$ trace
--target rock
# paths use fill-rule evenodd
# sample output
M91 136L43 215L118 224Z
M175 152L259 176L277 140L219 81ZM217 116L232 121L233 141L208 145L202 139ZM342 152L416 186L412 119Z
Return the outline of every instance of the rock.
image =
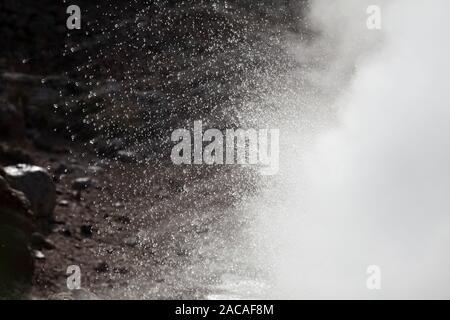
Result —
M83 177L75 179L72 182L72 188L75 190L80 191L88 189L92 184L92 179L89 177Z
M69 228L65 227L59 228L57 232L66 237L72 237L72 232Z
M0 175L0 225L8 225L23 231L26 236L30 236L35 229L33 222L33 215L30 203L22 192L12 189L7 182L4 177Z
M33 247L34 248L39 250L43 249L50 250L55 249L55 245L49 240L45 238L42 234L36 232L31 235L31 243Z
M38 250L34 250L33 253L34 258L38 260L44 260L45 258L45 256L42 251Z
M31 203L31 207L37 218L41 227L45 229L48 228L48 224L53 221L53 211L56 201L56 190L55 185L50 176L45 169L37 166L22 164L18 164L18 165L5 167L6 178L12 188L22 191L30 202Z
M92 166L88 166L87 171L95 175L101 173L103 170L103 168L99 166L93 165Z
M114 272L120 274L124 275L129 273L129 269L126 267L117 267L119 268L114 268Z
M104 261L99 262L97 265L96 265L94 269L95 271L100 273L104 273L109 271L109 265Z
M30 287L34 269L34 263L33 258L30 252L27 239L22 231L16 228L6 225L0 225L0 298L17 298Z
M131 219L128 216L124 215L116 215L112 217L114 218L113 219L118 222L121 223L125 224L129 224L131 223Z
M114 204L113 202L113 207L116 208L123 208L124 206L125 205L121 202L115 202Z
M58 203L58 205L64 207L68 207L69 205L69 201L65 200L60 200Z
M115 155L118 151L123 150L123 149L125 145L124 143L121 139L117 138L113 138L115 139L105 140L107 141L100 140L95 142L95 146L99 155L105 157L111 157Z
M121 150L117 152L117 159L122 162L127 163L132 163L137 161L137 156L135 152L129 151Z
M30 235L35 229L30 203L22 192L12 189L5 178L6 174L0 167L0 298L18 298L29 288L34 270L34 264L32 255L30 249Z
M0 136L9 139L22 139L25 135L25 122L23 114L18 108L4 99L0 99Z
M148 90L146 91L136 91L135 93L138 103L143 103L141 104L148 105L154 103L159 102L165 99L165 96L163 92L156 90Z
M80 226L80 232L83 236L88 237L92 237L94 229L92 225L84 225Z
M63 163L61 163L54 169L54 173L58 175L66 174L71 173L74 171L72 167L70 167Z

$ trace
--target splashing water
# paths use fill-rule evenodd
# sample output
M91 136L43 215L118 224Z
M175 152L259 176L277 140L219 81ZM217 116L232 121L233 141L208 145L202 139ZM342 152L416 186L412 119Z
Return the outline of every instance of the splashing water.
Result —
M266 112L252 112L252 105L245 111L251 119L280 128L280 172L276 177L261 181L261 193L247 202L240 203L238 212L219 222L218 231L198 245L203 257L187 268L189 274L217 275L221 280L207 289L209 298L371 298L449 298L450 198L450 92L446 81L450 70L450 4L443 0L425 1L400 0L379 2L382 9L382 30L370 31L366 26L368 1L335 1L315 0L311 4L310 21L318 36L310 44L291 41L289 48L304 67L301 71L294 71L284 79L284 90L272 89L263 99L271 108ZM379 266L381 273L381 290L368 290L368 266ZM222 236L234 238L233 232L241 225L231 219L242 214L247 229L230 242Z
M369 31L366 27L366 8L373 3L367 0L312 0L309 17L315 36L309 44L286 37L288 49L302 66L301 71L294 70L259 98L271 108L264 109L254 101L238 113L242 119L249 118L252 125L261 121L263 127L280 128L280 173L261 182L261 194L238 204L234 214L219 214L222 208L213 209L209 202L204 217L217 217L206 232L197 232L194 242L187 236L179 242L192 242L199 252L193 255L192 262L185 270L171 269L166 297L174 297L173 289L204 289L207 285L211 298L449 298L450 234L450 109L447 77L450 72L450 4L444 0L378 0L382 11L382 29ZM381 271L381 290L368 290L366 269L371 265L378 265ZM134 292L138 287L152 298L165 284L146 284L146 277L129 286ZM116 102L122 115L124 90L117 90ZM174 217L177 226L192 223L192 217L187 214L184 222L178 215ZM152 117L165 119L158 113L168 109L159 102ZM203 64L199 62L195 75L204 73ZM154 67L153 63L143 55L144 66ZM247 229L238 235L232 234L243 225ZM189 118L191 109L187 108L180 114ZM215 285L210 285L210 278L221 278ZM137 79L129 88L145 80ZM202 100L198 105L209 105ZM156 78L155 83L165 83Z
M335 49L332 63L325 73L315 75L319 85L329 86L347 72L352 75L349 85L341 89L339 96L327 110L333 121L319 121L307 128L301 120L284 128L284 143L278 180L252 206L258 220L253 233L261 245L258 264L264 264L272 273L271 288L266 297L291 298L449 298L450 236L450 109L448 83L450 47L450 4L445 1L398 1L383 2L382 37L376 51L366 50L375 44L363 36L364 20L359 18L365 7L358 1L314 2L311 17L321 29L322 39L313 50L324 50L327 40ZM367 277L366 270L369 265L378 265L381 271L381 290L369 290L366 285ZM348 72L348 59L357 64L353 72Z

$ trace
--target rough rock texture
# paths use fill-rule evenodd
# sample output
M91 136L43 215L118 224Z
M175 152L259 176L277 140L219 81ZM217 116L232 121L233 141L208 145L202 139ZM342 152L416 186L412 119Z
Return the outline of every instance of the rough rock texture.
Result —
M7 224L22 230L29 236L34 229L34 226L32 222L33 214L30 208L30 203L23 193L17 190L12 189L7 182L4 177L0 176L0 201L1 205L0 210L0 224Z
M45 230L53 219L53 212L56 202L56 188L49 174L42 168L37 166L22 164L18 164L19 165L5 167L6 178L12 187L23 192L30 202L31 203L31 207L37 218L40 226Z
M2 224L0 227L0 297L13 297L18 296L27 289L30 284L33 275L34 267L34 262L29 247L29 243L27 239L20 230L8 225Z
M33 218L30 208L30 204L22 192L12 189L4 178L5 172L0 167L0 273L0 298L19 297L30 285L34 269L34 263L30 248L30 235L34 231Z

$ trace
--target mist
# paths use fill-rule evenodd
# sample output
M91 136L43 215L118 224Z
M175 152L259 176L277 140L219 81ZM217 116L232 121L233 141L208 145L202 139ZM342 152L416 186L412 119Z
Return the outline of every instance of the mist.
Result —
M371 299L450 298L450 140L450 91L447 84L450 71L450 4L443 0L424 1L397 0L378 2L382 10L382 30L368 30L365 23L369 1L314 1L311 6L310 18L320 37L306 48L292 44L293 51L302 49L299 60L314 56L330 61L326 68L312 69L307 76L317 86L335 94L336 99L326 99L318 94L313 99L323 113L319 120L305 122L303 115L289 119L285 128L280 130L280 172L276 181L253 205L253 210L258 218L253 232L260 245L258 263L271 273L271 287L268 298L367 298ZM366 284L368 277L367 268L372 265L379 266L381 273L381 290L369 290Z

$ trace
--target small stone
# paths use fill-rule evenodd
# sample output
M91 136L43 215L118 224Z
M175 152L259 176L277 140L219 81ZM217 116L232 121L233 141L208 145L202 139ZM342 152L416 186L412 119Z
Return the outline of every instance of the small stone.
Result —
M73 191L71 194L73 199L75 199L77 201L81 201L82 197L81 196L81 191L77 190L78 191Z
M72 182L72 188L75 190L79 191L88 189L91 185L92 187L92 179L89 177L82 177L80 178L74 179Z
M115 268L114 271L116 273L124 275L124 274L128 274L129 272L129 270L125 267L118 267L120 268Z
M118 151L123 149L125 144L122 140L118 138L114 138L114 139L104 141L100 140L95 142L95 145L99 155L102 156L106 157L110 157L116 154Z
M38 260L42 260L45 259L45 255L41 252L43 251L38 250L34 250L33 253L34 258Z
M115 202L113 205L114 208L123 208L124 206L124 204L120 202Z
M33 253L29 249L29 244L26 236L24 232L14 227L0 223L0 300L6 297L10 297L12 292L22 287L22 284L26 284L25 290L31 283L34 268L33 259ZM0 202L0 217L1 219L3 206L8 204ZM23 291L21 288L18 293Z
M49 240L45 238L42 234L36 232L31 235L31 242L34 248L37 249L41 250L42 249L50 250L55 249L55 246L52 241Z
M113 217L114 220L120 223L126 224L130 224L131 223L131 219L127 216L123 215L117 215Z
M66 164L62 163L61 163L55 168L54 173L58 175L59 175L71 173L74 171L73 168L68 167Z
M136 161L137 159L137 157L135 153L131 151L128 151L122 150L117 152L117 159L122 162L125 163L132 163Z
M63 207L67 207L69 205L69 201L65 200L60 200L58 203L59 206Z
M94 270L97 272L101 273L108 272L109 270L109 265L104 261L99 262L95 267Z
M101 173L103 170L103 168L99 166L93 165L94 166L89 166L87 169L88 172L94 174L94 175L97 174Z
M92 237L94 229L92 225L82 225L80 228L80 232L83 236L88 237Z

